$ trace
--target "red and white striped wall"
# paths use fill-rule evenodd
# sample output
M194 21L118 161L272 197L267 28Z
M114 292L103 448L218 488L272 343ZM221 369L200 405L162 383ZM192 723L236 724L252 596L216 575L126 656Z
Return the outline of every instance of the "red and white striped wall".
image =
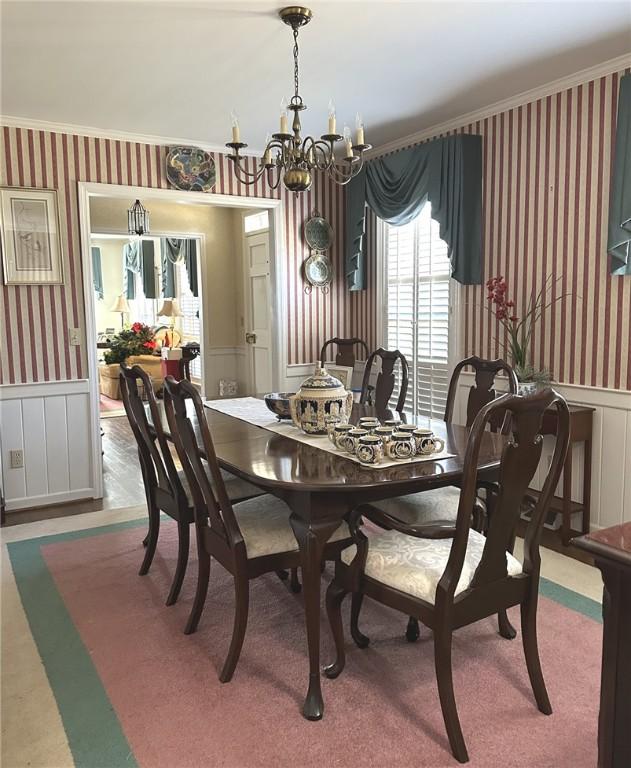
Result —
M86 378L87 360L84 346L72 347L68 344L68 328L77 327L85 334L78 209L77 182L82 181L161 188L169 187L164 172L168 147L3 126L0 156L0 185L57 189L64 257L64 284L56 286L0 286L0 384L72 380ZM295 196L283 190L271 190L263 179L253 187L246 187L234 178L227 158L218 152L214 157L217 167L216 193L265 197L282 197L285 215L286 266L289 325L286 332L288 364L315 361L321 343L329 336L350 334L350 313L345 298L343 252L344 233L343 222L344 190L329 180L318 177L309 193ZM335 267L335 279L327 296L316 290L309 296L304 293L300 266L309 253L303 239L303 223L315 208L331 222L335 232L335 244L330 253ZM252 171L256 160L249 158Z
M506 277L511 295L521 311L549 276L554 282L551 297L570 294L564 301L552 305L539 323L533 342L534 365L551 371L556 382L631 391L631 277L612 277L607 270L606 242L613 140L615 132L620 71L460 127L451 133L472 133L484 136L484 225L483 242L485 279L498 275ZM464 353L492 357L504 355L496 322L488 310L483 287L469 286L461 290L463 323ZM368 292L351 298L352 329L372 346L376 344L375 318L378 311L374 272L376 261L375 218L368 216Z

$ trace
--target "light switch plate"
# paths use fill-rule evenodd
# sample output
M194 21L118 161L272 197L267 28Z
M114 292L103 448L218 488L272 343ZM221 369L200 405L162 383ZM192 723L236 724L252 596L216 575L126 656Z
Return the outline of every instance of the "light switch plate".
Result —
M22 449L15 449L10 451L10 467L13 469L23 468L24 464L24 457Z
M72 346L77 346L81 344L80 335L80 329L76 328L69 328L69 344Z

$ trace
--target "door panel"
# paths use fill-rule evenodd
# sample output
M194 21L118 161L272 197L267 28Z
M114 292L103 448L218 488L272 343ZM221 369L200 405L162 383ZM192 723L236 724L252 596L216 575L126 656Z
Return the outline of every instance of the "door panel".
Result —
M246 337L249 360L251 387L253 393L263 393L272 391L272 335L270 267L269 254L269 233L265 231L245 236L247 275Z

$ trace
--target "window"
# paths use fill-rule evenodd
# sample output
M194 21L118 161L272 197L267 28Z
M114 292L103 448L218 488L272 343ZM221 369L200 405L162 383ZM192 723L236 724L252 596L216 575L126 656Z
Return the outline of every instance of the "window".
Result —
M146 298L144 294L142 276L138 273L134 273L133 277L135 285L135 299L129 300L130 308L132 309L131 316L134 322L141 322L151 327L156 324L156 300Z
M446 402L449 379L450 264L446 243L440 239L438 223L431 218L431 206L428 202L414 221L401 227L384 224L384 321L383 332L386 349L400 349L408 360L410 378L405 408L413 413L442 418Z
M185 263L183 261L176 264L175 272L176 290L182 315L179 319L179 325L182 335L182 343L193 341L200 343L201 326L199 316L200 299L194 296L190 289L188 275ZM201 379L201 364L199 356L192 361L190 366L191 378L196 379Z
M244 230L246 234L269 229L269 214L267 209L262 211L244 216Z

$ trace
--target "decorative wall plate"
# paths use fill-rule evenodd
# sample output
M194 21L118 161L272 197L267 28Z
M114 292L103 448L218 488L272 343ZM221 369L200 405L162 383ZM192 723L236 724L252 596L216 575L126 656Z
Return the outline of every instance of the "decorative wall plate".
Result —
M216 170L214 161L209 153L199 148L187 146L177 146L171 148L166 158L166 171L169 182L176 188L182 190L207 192L216 184Z
M305 287L305 292L310 293L313 287L321 288L326 293L333 277L333 272L332 265L327 255L318 251L314 251L309 258L306 259L303 265L304 272L304 276L308 283Z
M333 230L330 224L315 211L311 218L307 220L304 226L304 231L305 239L310 248L316 251L323 251L327 250L331 247L333 240Z

